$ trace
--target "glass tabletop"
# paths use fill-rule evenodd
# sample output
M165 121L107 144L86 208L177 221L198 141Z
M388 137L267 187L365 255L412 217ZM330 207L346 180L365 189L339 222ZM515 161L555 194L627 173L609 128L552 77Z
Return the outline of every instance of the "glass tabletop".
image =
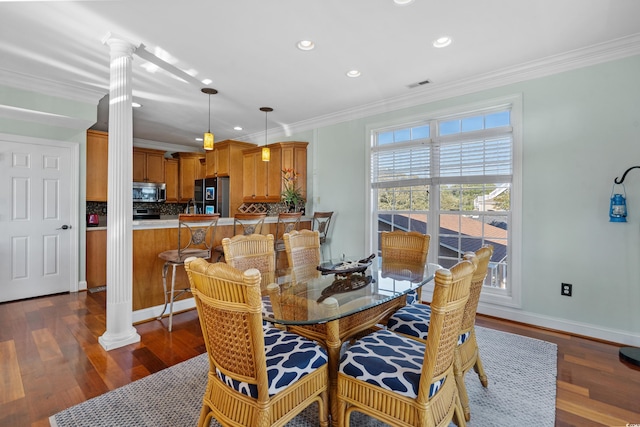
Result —
M342 259L330 261L321 265L322 273L315 265L281 271L272 283L267 286L264 299L265 303L272 305L264 320L285 325L304 325L324 323L359 312L401 297L417 289L432 280L439 265L430 263L419 265L405 262L389 261L376 257L369 265L355 271L351 268L346 268L347 271L337 273L323 271L341 263ZM357 260L364 260L367 258L351 258Z

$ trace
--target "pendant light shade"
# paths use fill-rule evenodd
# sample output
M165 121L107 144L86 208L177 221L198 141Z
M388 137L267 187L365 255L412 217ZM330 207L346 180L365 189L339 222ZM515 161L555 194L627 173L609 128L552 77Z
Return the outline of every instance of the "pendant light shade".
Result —
M263 147L262 150L262 161L269 162L270 160L270 148L268 147Z
M267 117L269 112L273 111L273 108L267 107L261 107L260 110L261 111L265 112L265 144L263 148L262 149L262 161L267 162L271 161L270 160L270 149L267 145Z
M212 88L204 88L200 91L209 95L209 122L208 131L204 133L203 140L203 148L208 151L213 150L214 146L214 137L213 133L211 133L210 129L211 107L210 102L212 93L217 95L218 91Z

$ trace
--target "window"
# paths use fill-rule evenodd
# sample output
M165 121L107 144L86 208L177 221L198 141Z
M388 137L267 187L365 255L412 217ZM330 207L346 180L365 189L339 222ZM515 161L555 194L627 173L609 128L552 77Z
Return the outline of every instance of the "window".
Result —
M514 124L518 124L519 98L508 102L500 102L463 111L427 117L413 123L372 130L371 163L370 177L373 218L371 225L372 242L378 246L380 232L398 229L431 234L429 260L448 268L460 260L465 252L474 251L487 242L495 247L484 289L507 305L519 304L519 290L513 279L514 255L520 251L513 251L514 231L514 192L514 166L517 162L519 131Z

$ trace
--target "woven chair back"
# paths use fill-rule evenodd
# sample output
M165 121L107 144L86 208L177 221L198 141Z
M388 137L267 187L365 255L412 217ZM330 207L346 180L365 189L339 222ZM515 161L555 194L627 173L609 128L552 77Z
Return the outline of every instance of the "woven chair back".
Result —
M454 351L458 340L463 313L469 294L470 285L475 266L471 260L461 260L449 270L443 269L436 271L433 298L431 304L431 318L429 326L429 332L426 343L425 356L420 385L418 399L427 402L429 386L435 379L452 372L454 355Z
M258 393L266 398L268 394L268 385L265 354L262 350L264 345L260 283L260 271L252 269L242 272L224 263L209 263L204 260L191 258L184 264L190 281L210 362L210 369L213 374L218 370L224 375L232 379L257 385Z
M469 297L465 307L461 328L461 332L467 332L474 326L475 322L477 308L482 288L488 271L488 267L493 251L493 246L487 244L480 248L475 253L471 252L465 254L465 257L475 257L477 260L477 266L472 278L471 281Z
M223 238L222 243L226 263L239 270L244 271L251 268L255 268L262 273L275 272L275 266L274 237L272 234L265 235L259 234L251 234L249 235L237 235L230 238Z
M318 231L305 230L287 232L283 235L285 248L289 265L293 269L299 269L305 266L310 266L315 267L319 265L321 260L319 233Z
M234 216L234 226L233 230L234 236L239 235L261 234L264 221L266 217L266 213L236 213Z
M214 242L217 225L220 214L180 214L178 218L179 222L178 233L178 258L183 260L185 256L197 250L202 252L197 255L207 259L210 258Z
M397 230L390 232L382 232L380 238L380 246L382 259L395 260L412 263L425 264L428 254L430 239L430 235L421 233L414 231L406 231Z

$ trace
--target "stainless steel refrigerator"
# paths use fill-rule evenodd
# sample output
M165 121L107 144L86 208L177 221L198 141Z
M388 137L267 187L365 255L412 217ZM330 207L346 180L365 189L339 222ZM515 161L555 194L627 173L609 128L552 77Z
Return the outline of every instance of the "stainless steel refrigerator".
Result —
M197 213L220 213L221 217L229 217L229 177L215 177L196 180L194 185L195 191L194 200Z

